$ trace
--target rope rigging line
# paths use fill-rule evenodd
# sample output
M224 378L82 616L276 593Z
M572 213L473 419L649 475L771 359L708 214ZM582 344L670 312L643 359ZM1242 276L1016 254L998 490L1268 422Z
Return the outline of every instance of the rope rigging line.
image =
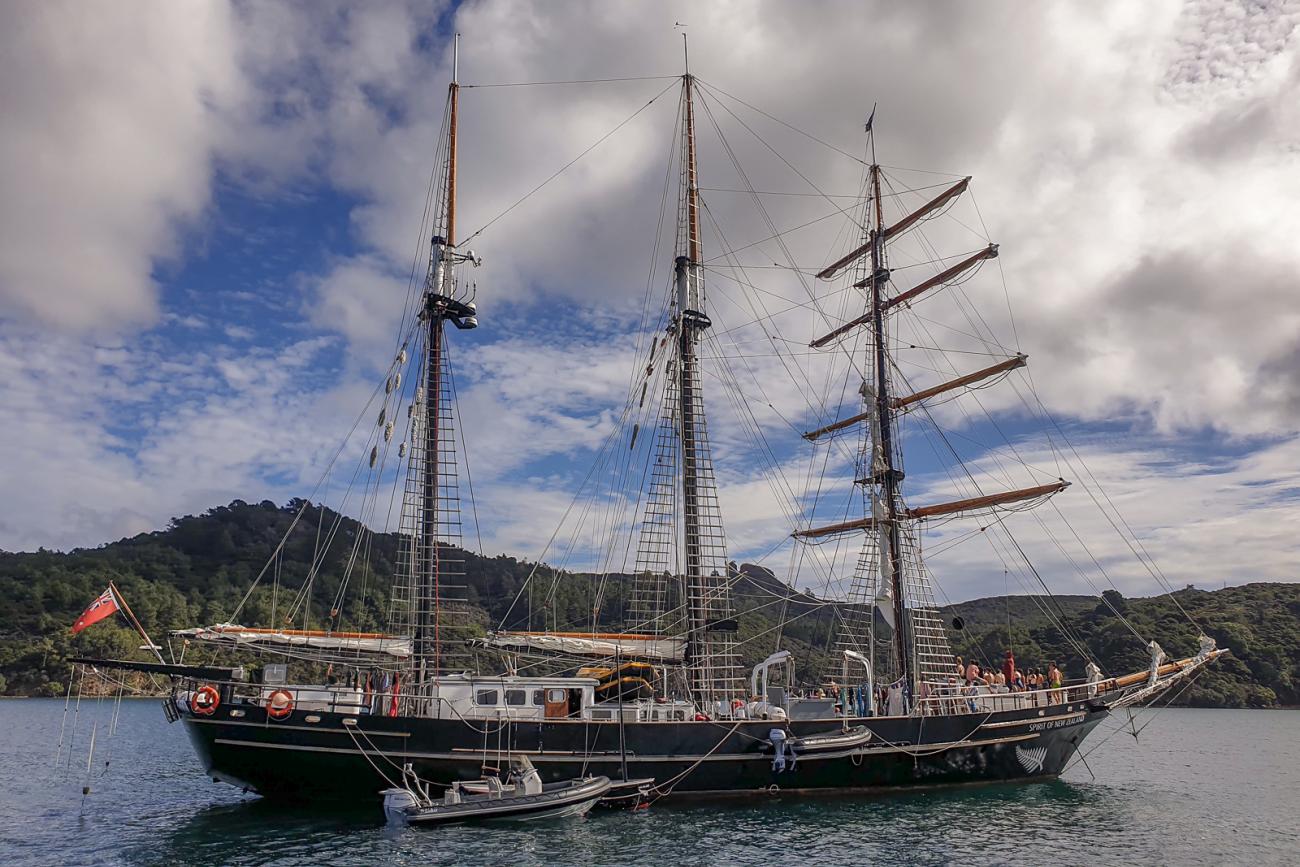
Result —
M655 75L651 76L635 76L589 79L555 80L470 84L459 84L460 89L479 89L525 87L555 86L638 81L669 80L680 80L682 75Z
M744 169L713 114L709 102L701 98L701 105L739 177L748 188L753 188ZM759 198L755 195L753 199L757 210L774 235L780 249L793 270L794 258L777 231L774 222ZM792 366L800 373L797 378L790 369L791 364L787 364L784 354L781 358L783 367L791 378L797 382L801 378L811 394L820 394L797 359L791 359ZM745 298L755 316L756 322L772 318L761 299L753 299L746 293ZM735 250L728 244L706 202L705 211L722 241L726 258L733 258ZM816 308L817 300L804 275L800 274L799 282ZM762 331L779 354L782 347L773 339L765 327ZM744 268L733 261L732 268L744 276ZM753 308L755 301L765 312L761 317ZM746 275L743 281L737 281L743 285L752 283ZM821 411L825 413L829 408L823 403ZM817 308L819 313L827 320L826 314Z
M782 230L770 229L773 233L766 237L728 251L731 255L773 240L778 240L787 235L837 216L843 215L844 209L838 209L795 226ZM727 254L720 254L704 260L701 264L705 265L723 258ZM788 266L781 266L802 274L806 272L793 265Z
M746 174L726 139L725 135L722 131L713 115L708 103L702 97L701 104L714 127L724 148L727 152L740 177L752 190L752 184L749 184ZM777 232L774 224L761 202L754 196L755 202L757 209L769 226L775 238L785 252L787 259L792 261L789 251L785 248L783 240L779 236L785 233ZM717 224L717 221L707 203L705 203L705 211L708 218L712 223L721 240L724 251L722 257L727 258L731 258L735 250L726 241L725 234ZM788 374L794 377L794 373L789 368L789 364L786 357L789 353L781 352L782 348L767 329L762 329L765 337L772 343L778 358L780 358L782 365L786 367ZM799 370L803 377L807 380L807 374L793 357L788 361L793 364L795 368ZM754 311L756 317L754 321L759 322L772 318L772 314L765 312L765 315L758 315L757 311ZM805 282L804 285L805 290L815 303L817 300ZM742 285L752 285L751 281L746 280L736 280ZM743 273L744 268L735 263L731 266L735 268ZM819 393L816 389L812 388L811 382L808 382L810 393ZM776 412L775 408L772 404L770 399L766 399L767 405ZM750 302L752 307L753 299L746 295L746 300ZM755 376L755 380L758 385L759 390L762 391L762 387ZM726 333L735 329L726 329L720 333ZM801 282L807 279L805 275L801 275ZM815 453L810 455L810 459L815 460ZM787 420L783 418L781 419L793 428ZM762 439L760 430L760 441ZM829 582L829 575L826 580ZM780 416L779 411L776 415ZM734 382L734 374L732 376Z
M779 246L793 270L799 275L799 282L820 316L828 322L833 320L821 309L815 294L807 281L807 277L793 265L793 256L785 244L782 234L776 231L775 224L757 194L752 195L756 209L767 224ZM717 121L708 102L701 97L701 104L721 143L732 163L738 175L749 189L753 191L753 186L750 182L745 171ZM781 352L781 348L767 329L763 328L763 332L776 351L786 372L793 380L798 380L790 370L791 364L797 370L808 387L808 392L819 396L824 393L814 387L807 373L799 363L797 359L791 356L788 364L786 359L789 354ZM750 128L737 118L735 119L766 147L774 153L793 171L797 174L807 183L817 189L813 184ZM706 211L723 241L724 249L728 251L724 256L734 259L735 248L727 244L726 239L706 203ZM818 397L822 404L821 415L824 416L828 411L825 397ZM772 318L770 313L761 317L754 310L755 316L755 321L760 322ZM847 380L841 390L841 394L837 406L843 403L844 393L847 389ZM744 274L744 267L733 261L732 268ZM753 285L747 276L742 280L736 280L741 285ZM826 387L828 391L832 379L830 370L828 369ZM746 299L753 307L753 301L747 293ZM765 305L759 300L759 304L767 314ZM853 364L852 354L849 354L850 364ZM846 294L844 298L845 304L850 296ZM857 221L849 218L856 225ZM727 111L735 118L734 113Z
M671 83L625 119L602 136L563 166L504 210L489 220L456 245L459 247L465 245L526 201L615 134L671 90L675 86ZM680 77L673 76L674 80Z
M466 472L466 486L474 522L478 553L481 558L486 558L482 541L480 524L477 511L477 503L474 491L468 455L469 449L465 439L465 430L459 409L459 401L451 354L450 341L444 349L448 379L450 388L457 433L461 446L459 453Z
M719 101L719 106L725 111L753 136L757 140L821 197L826 199L833 206L838 207L833 199L824 192L785 157L724 104ZM854 220L855 224L865 232L866 226ZM847 217L847 212L852 206L840 209ZM706 108L710 115L710 119L716 125L712 118L712 110ZM753 188L745 177L746 186ZM751 191L751 195L758 196L757 191ZM701 104L706 105L705 101L701 98ZM705 86L707 90L713 91ZM852 158L859 162L857 158Z
M382 379L376 386L365 405L355 418L350 428L335 451L309 495L303 501L289 527L239 602L228 617L221 618L222 622L234 622L273 562L275 557L281 553L312 500L321 490L331 476L334 466L347 448L356 430L370 413L375 399L385 389ZM418 321L412 324L412 332L418 325ZM393 365L390 365L389 372L393 371Z
M1002 523L993 525L1002 531L1004 535L1049 598L1055 603L1060 616L1054 619L1065 637L1085 659L1092 657L1086 650L1083 642L1069 625L1064 608L1036 569L1021 545ZM949 439L946 433L923 403L921 407L931 426L968 480L972 488L979 494L983 493L978 482ZM957 481L945 466L945 471L953 481ZM983 534L992 541L993 535ZM979 404L978 397L972 397Z
M743 189L714 187L698 187L699 192L714 192L778 196L785 197L799 197L862 200L861 192L850 194L833 194L817 192L805 193L786 191L769 191L757 190L751 191ZM895 198L911 193L920 192L941 188L945 188L950 185L944 183L938 183L920 187L904 189L898 192L882 194L882 199Z
M1162 574L1157 574L1159 571L1149 553L1142 544L1109 497L1082 458L1070 443L1064 432L1054 418L1047 410L1038 396L1033 384L1032 372L1026 369L1026 376L1028 381L1030 394L1032 395L1037 406L1037 412L1020 391L1013 379L1011 384L1013 390L1029 412L1046 418L1058 432L1058 434L1077 459L1082 472L1075 471L1074 475L1081 477L1087 475L1087 480L1080 479L1083 488L1117 533L1123 539L1130 550L1174 602L1184 616L1191 624L1199 629L1199 625L1175 598L1172 586ZM988 346L990 341L1000 348L1004 348L997 340L991 338L991 331L981 315L977 306L971 304L958 284L953 287L956 291L952 294L959 300L959 306L968 323L974 331L981 331L981 326L990 337L985 337L978 334L968 334L958 331L983 343ZM1015 446L1002 430L992 415L975 396L971 396L994 428L1011 449L1017 460L1027 467L1031 466L1020 458ZM1124 526L1122 531L1112 516L1097 498L1092 489L1094 485L1099 490L1115 515ZM1010 314L1009 295L1005 282L1005 275L999 258L999 271L1002 278L1004 296L1008 299L1008 309ZM1105 571L1101 570L1103 575L1112 588L1117 590L1112 579ZM1071 469L1075 469L1074 464L1067 459L1066 463ZM1078 539L1078 535L1070 524L1066 521L1072 532ZM931 339L933 338L923 324L922 328ZM927 320L922 317L916 317L923 322L933 321ZM1085 577L1094 591L1096 587ZM1127 624L1132 632L1137 633L1131 625ZM960 304L960 300L966 300L966 305ZM1016 340L1017 348L1019 345L1018 334ZM1013 326L1014 328L1014 317L1012 317ZM1087 481L1093 482L1090 486ZM1055 455L1055 449L1053 445L1053 452ZM1061 519L1065 520L1063 513ZM1092 556L1089 550L1088 555Z
M1032 470L1035 468L1021 458L1014 444L1001 428L991 414L979 399L977 395L971 394L971 398L974 400L990 423L1001 437L1011 451L1016 460L1024 466ZM963 309L963 312L967 319L968 324L976 331L980 330L980 326L983 326L984 331L991 334L991 330L988 328L987 323L982 320L978 313L978 308L975 308L976 317L980 319L978 325L973 317L972 319L969 311ZM956 454L955 449L951 449L951 446L947 442L946 434L938 425L933 416L929 414L927 409L927 415L929 418L931 423L940 433L940 435L944 437L945 441L959 462L961 461L960 456ZM930 334L924 323L931 320L926 320L922 317L917 317L921 322L921 330L925 332L926 336L933 342L933 335ZM988 339L979 335L971 334L970 336L982 342L987 346L988 344ZM992 456L995 463L1000 466L1000 459L997 453L992 451L988 453ZM959 297L964 297L964 294L958 286L955 294ZM1066 554L1067 560L1071 560L1072 564L1078 569L1077 564L1074 564L1068 553ZM1093 588L1095 590L1095 585L1091 585L1090 579L1088 582ZM1042 523L1041 517L1038 517L1040 524ZM1053 539L1059 546L1059 541ZM956 372L955 366L951 369ZM1015 389L1018 395L1019 395L1019 390ZM1021 397L1022 401L1023 403L1023 397ZM992 342L996 343L996 340ZM1078 570L1082 573L1082 570ZM945 361L947 360L945 356Z
M706 87L709 91L726 97L803 136L862 165L866 165L865 160L817 137L756 107L710 83L703 82L697 78L696 80L702 87Z

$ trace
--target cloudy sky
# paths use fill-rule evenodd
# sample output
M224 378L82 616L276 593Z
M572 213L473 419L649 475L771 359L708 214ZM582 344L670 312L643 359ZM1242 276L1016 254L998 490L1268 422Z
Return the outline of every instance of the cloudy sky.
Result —
M1176 586L1297 578L1300 484L1300 2L1229 3L384 3L5 3L0 18L0 326L0 549L92 547L228 501L306 497L391 361L450 75L450 34L462 33L461 81L469 85L624 78L602 84L464 89L459 224L485 262L475 273L482 327L453 338L483 549L582 565L582 556L546 544L562 520L571 536L600 536L596 520L569 510L635 389L645 297L658 309L672 254L655 250L665 178L670 174L684 23L701 88L700 155L712 336L712 430L733 557L760 561L812 588L853 561L846 548L802 551L782 541L796 524L850 509L849 438L812 451L795 434L849 411L854 344L813 355L807 341L854 315L854 294L810 276L858 241L851 199L862 189L863 120L872 107L897 214L923 201L932 186L971 174L973 193L893 259L900 288L942 259L999 242L1002 255L946 299L915 306L897 334L918 384L988 364L988 347L1030 355L1030 370L908 426L910 501L918 504L967 490L945 467L955 450L989 489L1070 478L1076 485L1034 513L1003 516L1055 591L1158 592L1157 573ZM950 600L1034 588L1003 542L975 525L930 528L930 566ZM510 206L617 126L620 130L515 209Z

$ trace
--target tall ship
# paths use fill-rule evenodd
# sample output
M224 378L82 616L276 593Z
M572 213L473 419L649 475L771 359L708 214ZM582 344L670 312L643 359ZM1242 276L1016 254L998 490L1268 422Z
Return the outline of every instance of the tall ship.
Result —
M355 533L304 501L287 534L226 622L173 632L191 656L154 662L81 660L169 678L163 712L188 737L207 776L271 799L370 802L397 784L436 792L525 758L548 783L598 774L616 781L645 780L650 798L806 792L877 792L912 787L1050 780L1062 774L1096 726L1118 709L1149 705L1223 653L1203 636L1199 652L1174 659L1143 635L1149 667L1104 673L1081 645L1085 670L1026 678L1012 657L959 661L951 636L922 543L930 529L998 538L992 554L1043 581L1010 531L1021 515L1065 493L1070 481L1025 465L1031 483L991 491L989 473L965 466L952 448L951 499L921 502L909 488L903 457L927 442L917 430L970 408L959 399L979 388L1022 387L1027 357L991 339L960 286L1000 253L993 242L963 252L936 226L968 191L968 176L912 185L876 160L874 109L866 125L859 192L852 199L828 197L844 225L827 260L785 273L808 291L803 307L824 324L815 332L763 330L807 405L797 453L777 453L748 404L768 401L727 366L728 342L718 338L709 291L721 279L747 290L735 247L705 250L709 209L698 165L697 116L725 110L720 95L687 71L655 99L678 97L653 282L647 285L647 316L625 402L569 515L568 529L596 551L582 571L588 614L577 620L547 604L550 586L575 577L562 571L536 572L501 622L484 624L466 592L462 491L465 445L451 360L479 323L472 272L482 264L457 216L461 84L452 75L423 234L428 249L386 371L329 471L352 459L338 510L360 521ZM754 433L756 476L777 480L788 521L786 535L768 541L790 557L791 575L822 575L825 590L814 596L780 584L770 603L781 628L748 633L735 596L748 575L729 558L724 520L730 506L715 466L707 419L714 400L732 401L730 428ZM382 536L396 551L386 630L366 631L349 624L350 593L379 573L369 564ZM797 611L820 610L833 627L816 659L799 659L784 636ZM964 348L948 353L920 313L949 298L966 319ZM295 587L280 581L284 546L310 539L312 569ZM723 138L726 157L778 249L784 236ZM332 601L313 600L313 586L332 548L344 574ZM792 460L812 468L799 486L781 468ZM929 365L908 367L921 349Z

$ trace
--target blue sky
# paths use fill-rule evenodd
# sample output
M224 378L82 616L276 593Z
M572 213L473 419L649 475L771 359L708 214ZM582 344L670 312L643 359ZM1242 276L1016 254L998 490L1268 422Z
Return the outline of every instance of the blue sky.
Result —
M793 363L817 378L847 373L833 357L808 355L805 342L850 315L852 296L806 276L850 246L854 228L842 217L748 248L771 232L739 189L844 195L858 191L862 165L750 111L730 93L850 153L861 152L861 117L877 102L881 157L901 191L971 173L973 194L896 265L1002 243L1002 254L953 298L917 306L908 340L971 351L967 315L975 309L1002 346L1030 354L1030 374L935 412L982 480L1035 485L1060 467L1067 447L1019 402L1033 387L1100 484L1090 493L1077 484L1038 514L1009 518L1055 589L1085 591L1113 580L1127 592L1155 592L1159 585L1093 500L1105 489L1174 585L1294 579L1300 428L1300 294L1296 293L1300 111L1295 7L1281 2L1237 12L1202 3L1104 4L1086 15L1066 4L918 8L726 3L708 7L484 2L459 5L206 4L198 15L163 4L133 17L61 2L4 11L5 132L0 133L0 404L9 446L0 458L0 548L94 546L227 501L305 496L390 362L417 237L450 66L448 33L463 32L462 79L466 84L673 75L680 67L680 21L688 22L694 68L706 86L700 120L703 198L754 287L742 291L722 260L708 274L716 337L745 393L765 392L755 416L805 509L809 451L790 428L826 419L788 374ZM676 102L671 89L621 131L474 240L482 328L453 336L485 550L539 556L572 499L631 388ZM461 226L481 227L672 83L644 80L590 86L465 89ZM733 556L756 559L817 589L846 563L791 559L788 514L729 400L715 393L709 403ZM1006 582L996 548L947 525L932 531L933 568L951 599L1002 591ZM908 471L916 502L957 493L922 431L909 434ZM768 195L762 201L783 230L834 211L824 197ZM712 132L715 119L747 170L741 179ZM1053 543L1073 528L1088 542L1066 554ZM662 252L650 290L657 301L671 262ZM938 381L918 349L915 381ZM724 239L708 229L705 256L721 254ZM825 502L849 500L843 484Z

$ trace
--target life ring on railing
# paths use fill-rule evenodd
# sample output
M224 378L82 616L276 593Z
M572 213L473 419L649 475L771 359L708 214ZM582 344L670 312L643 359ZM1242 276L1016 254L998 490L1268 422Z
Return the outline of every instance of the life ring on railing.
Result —
M292 694L286 689L277 689L270 693L266 702L266 710L268 717L278 720L286 718L294 711L294 702Z
M209 683L201 686L191 695L189 705L192 712L197 715L211 716L220 704L220 694L217 688Z

